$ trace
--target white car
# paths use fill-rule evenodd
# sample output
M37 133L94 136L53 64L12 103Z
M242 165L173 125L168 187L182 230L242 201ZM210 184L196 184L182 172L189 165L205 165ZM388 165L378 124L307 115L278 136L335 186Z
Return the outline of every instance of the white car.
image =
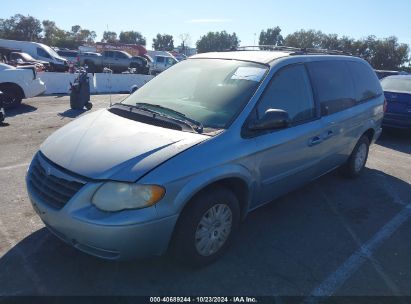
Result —
M9 108L19 105L24 98L29 98L34 97L41 94L45 92L46 88L45 84L37 77L37 73L34 68L30 67L24 68L17 68L4 64L0 63L0 91L2 91L6 97L4 107Z

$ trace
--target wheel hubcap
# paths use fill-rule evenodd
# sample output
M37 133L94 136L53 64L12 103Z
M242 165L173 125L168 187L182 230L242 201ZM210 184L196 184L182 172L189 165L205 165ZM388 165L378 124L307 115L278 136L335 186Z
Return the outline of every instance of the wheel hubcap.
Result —
M359 147L356 154L355 161L354 163L356 172L360 171L362 168L364 166L367 154L367 148L366 144L362 143Z
M225 204L219 204L215 205L205 212L198 225L195 235L195 246L198 253L203 256L209 256L217 252L224 244L227 240L230 234L232 225L232 213L230 208Z

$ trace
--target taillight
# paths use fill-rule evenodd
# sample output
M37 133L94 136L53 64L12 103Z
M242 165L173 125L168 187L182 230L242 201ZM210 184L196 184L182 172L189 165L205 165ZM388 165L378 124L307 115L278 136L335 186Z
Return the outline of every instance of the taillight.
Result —
M384 114L387 110L387 101L385 97L384 100L383 108Z

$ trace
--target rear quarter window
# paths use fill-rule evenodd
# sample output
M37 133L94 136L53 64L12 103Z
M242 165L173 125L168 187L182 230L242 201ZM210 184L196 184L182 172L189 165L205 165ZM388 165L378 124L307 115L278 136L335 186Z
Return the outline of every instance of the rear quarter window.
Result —
M345 61L340 60L336 61L325 60L323 61L319 61L307 63L308 70L313 83L314 90L317 100L321 106L321 111L322 115L329 115L344 110L353 106L356 104L355 91L354 84L347 65Z
M382 89L380 83L376 74L367 64L360 62L349 61L347 64L351 73L354 83L356 100L359 102L365 101L376 97L382 94Z

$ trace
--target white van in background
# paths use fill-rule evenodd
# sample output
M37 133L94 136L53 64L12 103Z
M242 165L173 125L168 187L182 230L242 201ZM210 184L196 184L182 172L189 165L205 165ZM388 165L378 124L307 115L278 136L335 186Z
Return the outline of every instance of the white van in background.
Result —
M149 50L145 56L146 57L151 61L150 72L151 75L156 75L162 72L178 62L178 61L171 53L164 51L151 51Z
M52 71L63 72L68 71L68 64L67 60L58 55L57 52L48 46L40 43L24 41L8 40L4 39L0 39L0 47L10 48L13 49L17 49L30 55L34 58L40 60L45 61L50 63L50 67Z

